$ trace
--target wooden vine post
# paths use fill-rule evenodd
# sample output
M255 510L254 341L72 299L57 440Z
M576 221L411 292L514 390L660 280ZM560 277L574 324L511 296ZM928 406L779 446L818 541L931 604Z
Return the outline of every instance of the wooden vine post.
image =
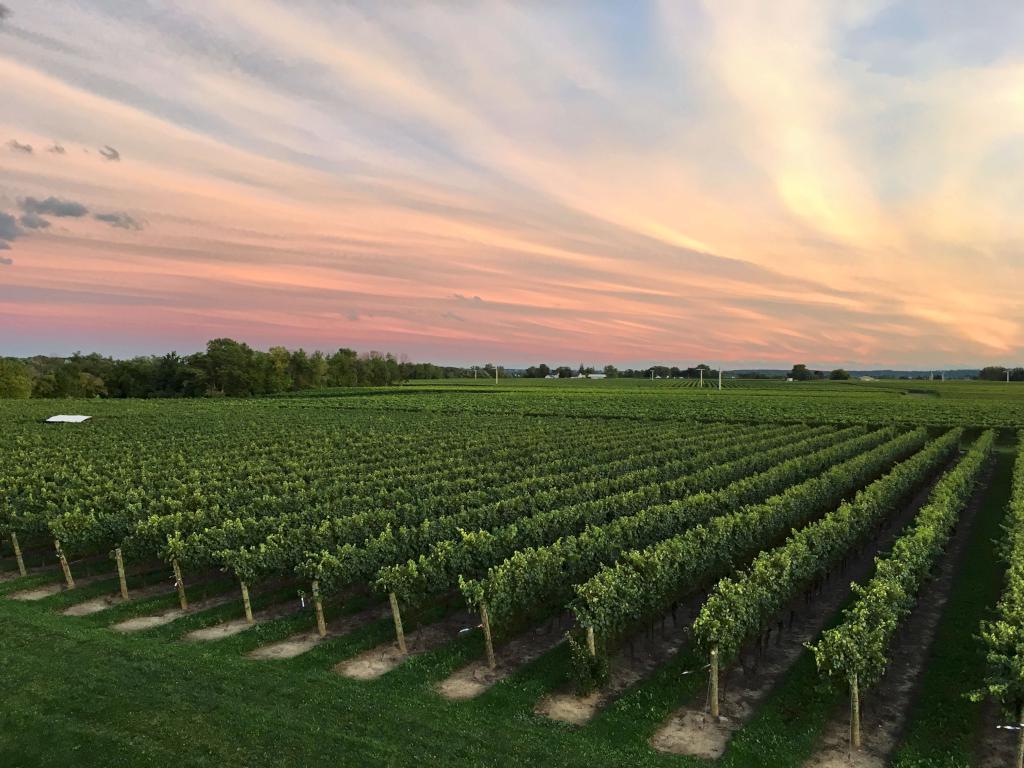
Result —
M720 716L719 697L719 650L717 644L712 647L710 654L710 709L712 718L718 720Z
M246 620L249 625L254 624L254 618L248 589L247 585L244 581L240 581L241 591Z
M496 660L494 652L492 635L489 620L489 616L486 603L481 602L481 614L482 624L485 640L486 652L489 669L496 669Z
M175 557L172 561L172 566L181 609L188 610L188 601L179 561Z
M400 611L397 596L394 592L389 592L389 598L399 649L402 655L407 655L407 649Z
M596 645L595 632L593 627L587 627L587 646L591 657L596 657Z
M27 572L16 533L12 530L10 536L14 551L20 575L22 576L26 576Z
M62 568L66 583L68 589L73 589L75 585L68 562L58 539L53 542Z
M114 553L119 581L121 598L122 597L126 602L129 598L122 552L121 548L116 548Z
M861 746L861 733L860 710L858 679L856 674L853 674L850 679L850 715L851 747L855 750L859 750Z
M312 582L312 592L318 632L320 637L325 637L327 632L318 579Z

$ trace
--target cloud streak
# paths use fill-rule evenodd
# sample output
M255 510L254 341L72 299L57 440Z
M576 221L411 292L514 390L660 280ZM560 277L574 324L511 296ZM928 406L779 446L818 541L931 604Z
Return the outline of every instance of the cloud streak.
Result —
M126 213L122 212L115 212L111 213L96 213L93 218L97 220L108 224L113 227L123 229L137 231L143 229L143 224Z
M855 7L809 2L641 2L582 9L575 4L481 5L469 7L286 3L280 0L187 2L162 15L132 3L107 7L55 0L55 7L25 4L0 56L5 128L21 144L50 150L7 152L0 194L55 208L21 211L18 269L7 272L0 310L22 318L26 345L92 332L90 347L143 352L159 344L127 330L147 326L158 301L162 330L185 350L216 331L267 344L380 348L455 361L693 362L932 365L1024 361L1020 204L1024 157L1017 149L1024 113L1018 87L1024 76L1024 7L962 15L881 0ZM81 212L42 232L58 204L78 201Z
M32 197L26 197L20 201L20 206L25 213L41 215L49 215L57 217L66 217L79 218L88 214L88 208L78 202L57 198L52 195L42 200Z

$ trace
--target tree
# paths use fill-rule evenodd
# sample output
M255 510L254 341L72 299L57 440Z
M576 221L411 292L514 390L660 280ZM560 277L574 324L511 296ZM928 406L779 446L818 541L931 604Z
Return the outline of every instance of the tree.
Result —
M285 347L275 346L262 356L263 382L263 390L268 393L273 393L287 391L292 388L293 381L291 373L291 355Z
M619 370L613 365L608 364L604 366L603 372L607 378L617 378L619 375Z
M814 377L814 373L808 369L805 364L795 364L792 369L789 375L791 378L797 381L803 381L812 380Z
M358 356L355 351L347 348L341 348L327 359L327 382L329 386L346 387L355 387L358 383Z
M1007 368L1000 366L990 366L982 369L979 374L979 379L993 381L1005 381L1007 372Z
M229 396L245 396L253 394L257 388L260 376L256 366L252 349L247 345L228 338L222 338L208 341L206 354L202 360L203 367L208 377L211 387L215 392Z
M7 358L0 358L0 398L23 399L28 399L32 395L33 384L29 368L19 360Z
M567 366L561 366L556 369L559 378L571 378L573 374L573 370Z
M832 371L829 376L830 380L849 380L852 376L845 370L840 368Z

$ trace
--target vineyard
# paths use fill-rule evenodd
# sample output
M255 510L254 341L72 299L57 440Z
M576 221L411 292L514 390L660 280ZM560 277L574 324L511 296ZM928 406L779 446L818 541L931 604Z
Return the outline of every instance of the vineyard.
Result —
M54 403L0 401L0 666L5 682L0 765L78 764L299 765L339 758L350 765L1022 766L1024 751L1024 578L1024 458L1016 450L1024 419L1024 391L1011 384L911 382L713 382L635 381L451 382L248 400L60 402L59 411L91 415L85 424L46 424Z

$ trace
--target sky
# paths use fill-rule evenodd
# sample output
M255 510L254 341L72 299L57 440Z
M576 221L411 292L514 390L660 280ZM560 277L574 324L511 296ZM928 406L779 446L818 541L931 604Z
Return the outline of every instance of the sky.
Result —
M229 336L259 347L380 350L443 363L694 364L931 368L1024 362L1024 4L1017 1L789 2L784 0L480 2L454 0L348 3L325 0L79 0L0 0L0 355L65 354L79 349L118 355L198 351L209 338Z

